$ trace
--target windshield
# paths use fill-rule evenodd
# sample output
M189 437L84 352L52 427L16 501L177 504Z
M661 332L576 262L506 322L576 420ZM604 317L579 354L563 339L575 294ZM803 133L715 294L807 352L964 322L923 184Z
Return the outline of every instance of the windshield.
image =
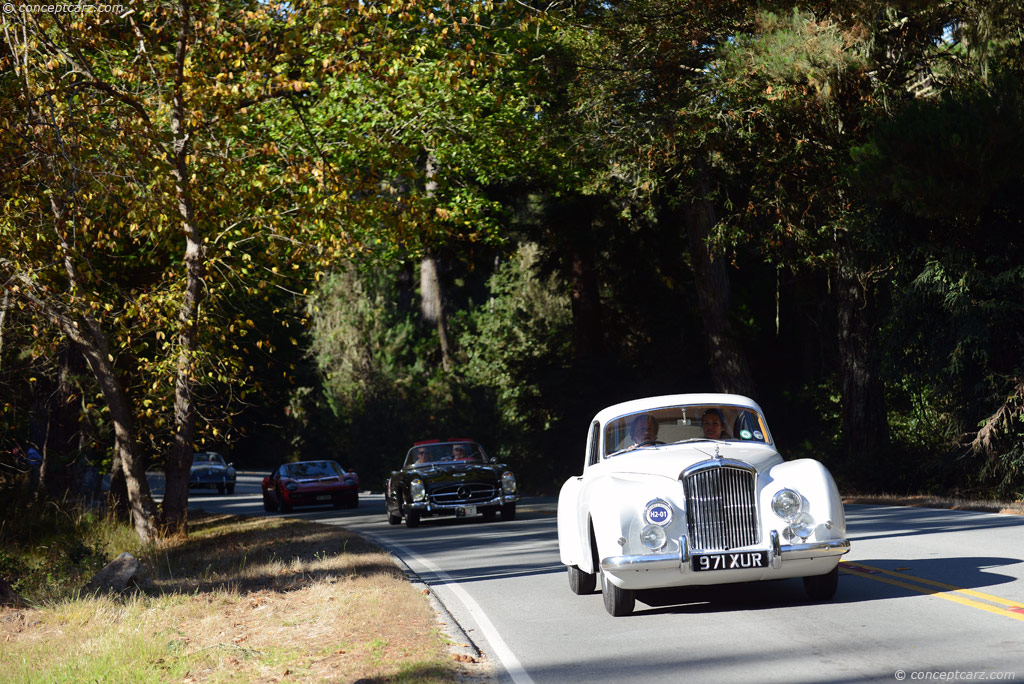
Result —
M193 457L193 465L200 464L224 465L224 461L220 454L213 452L201 452L199 453L195 453Z
M313 461L311 462L300 462L287 464L282 467L282 476L294 479L317 478L336 476L341 476L343 471L336 461Z
M717 404L695 404L660 408L623 415L607 422L604 431L604 454L608 455L645 446L676 443L688 441L740 441L773 444L762 415L750 408Z
M460 441L422 443L415 445L408 451L404 467L413 467L438 463L471 462L480 463L486 461L486 454L478 442Z

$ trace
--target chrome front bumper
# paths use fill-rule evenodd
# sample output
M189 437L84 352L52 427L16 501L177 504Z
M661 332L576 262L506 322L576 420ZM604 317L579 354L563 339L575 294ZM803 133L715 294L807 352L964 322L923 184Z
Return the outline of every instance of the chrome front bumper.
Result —
M613 573L617 572L667 570L677 569L681 572L691 572L690 555L695 552L691 550L686 535L679 537L679 551L671 554L625 555L603 558L600 565L602 569ZM781 568L783 562L788 560L809 559L840 556L850 551L850 541L846 539L783 545L780 540L778 532L773 530L770 535L769 558L770 567L776 569ZM724 553L719 549L698 551L695 553Z

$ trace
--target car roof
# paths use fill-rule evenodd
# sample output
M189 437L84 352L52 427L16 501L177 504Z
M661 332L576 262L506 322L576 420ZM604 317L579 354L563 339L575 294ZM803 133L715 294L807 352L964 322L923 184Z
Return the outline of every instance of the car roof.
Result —
M764 415L758 404L751 399L741 395L718 393L692 393L683 394L663 395L632 400L607 407L598 413L593 419L602 423L624 415L648 410L652 410L680 405L705 404L717 404L750 408Z

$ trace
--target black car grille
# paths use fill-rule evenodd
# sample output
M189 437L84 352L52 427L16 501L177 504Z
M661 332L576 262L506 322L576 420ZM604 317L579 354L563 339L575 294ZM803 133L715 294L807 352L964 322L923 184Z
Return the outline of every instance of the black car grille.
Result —
M747 469L728 466L722 466L700 470L684 478L683 482L685 494L688 531L692 548L701 550L730 549L753 545L759 542L755 489L755 474Z
M473 504L487 502L493 499L497 494L497 488L494 484L478 483L462 483L458 484L441 485L429 492L429 498L431 503L439 505L450 505Z

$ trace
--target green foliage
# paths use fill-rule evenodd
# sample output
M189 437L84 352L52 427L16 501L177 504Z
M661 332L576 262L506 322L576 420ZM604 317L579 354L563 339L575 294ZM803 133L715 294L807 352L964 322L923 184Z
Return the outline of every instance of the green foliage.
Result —
M310 346L321 376L317 386L298 390L293 396L292 422L302 445L327 443L328 450L357 469L365 482L376 483L400 462L412 441L436 435L441 429L465 434L473 423L470 412L460 412L454 407L472 408L470 403L461 404L457 377L442 373L439 363L431 362L438 348L434 331L419 324L412 312L398 303L404 298L397 285L396 272L374 269L360 270L348 264L325 277L316 296L310 301Z
M120 553L126 550L139 557L144 557L148 547L142 547L131 529L111 516L69 500L54 502L33 502L22 496L7 496L0 509L0 516L4 521L0 527L0 573L21 597L31 602L59 601L78 594L94 574Z
M326 391L342 412L359 412L369 403L412 393L426 382L426 368L422 355L426 350L422 341L417 349L416 326L408 311L401 311L397 305L398 295L396 286L386 273L371 272L361 276L352 265L335 270L324 279L316 297L311 302L309 310L314 322L311 330L312 352L324 374Z
M565 285L553 276L542 277L537 271L537 247L527 243L496 269L489 282L490 299L468 313L466 328L459 339L465 355L463 372L467 382L482 389L495 405L499 442L493 450L505 458L515 457L514 462L535 477L547 475L554 464L547 458L554 436L566 429L564 404L572 390L568 383L572 352L571 312Z

